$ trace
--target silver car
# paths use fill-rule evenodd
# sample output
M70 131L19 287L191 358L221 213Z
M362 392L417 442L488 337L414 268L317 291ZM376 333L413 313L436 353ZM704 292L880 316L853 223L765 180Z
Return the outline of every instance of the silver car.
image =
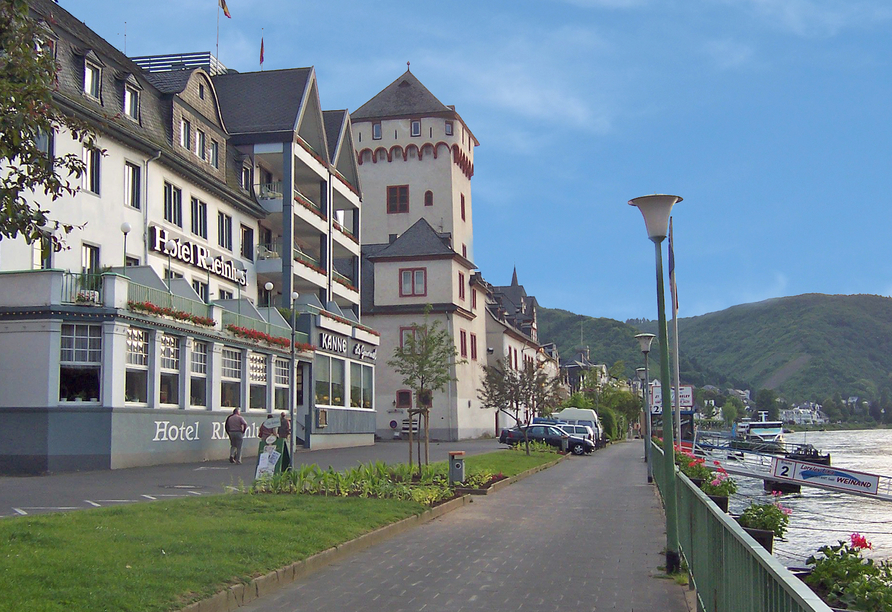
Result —
M560 423L556 426L563 430L568 434L574 436L581 437L590 441L594 444L597 444L593 429L589 426L585 425L575 425Z

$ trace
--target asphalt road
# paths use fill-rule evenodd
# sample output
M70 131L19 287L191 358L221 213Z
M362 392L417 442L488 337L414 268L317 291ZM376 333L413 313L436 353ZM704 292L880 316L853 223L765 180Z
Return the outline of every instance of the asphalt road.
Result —
M17 516L92 508L181 497L218 494L253 481L256 458L246 458L242 465L229 464L228 460L186 464L175 464L114 470L68 473L43 476L19 477L0 477L0 517ZM316 464L324 469L330 466L339 471L363 463L380 460L389 463L405 463L408 459L408 445L406 441L379 442L372 446L297 452L294 458L295 465ZM431 443L431 461L447 460L449 451L462 450L471 455L494 451L502 448L495 439L453 442Z

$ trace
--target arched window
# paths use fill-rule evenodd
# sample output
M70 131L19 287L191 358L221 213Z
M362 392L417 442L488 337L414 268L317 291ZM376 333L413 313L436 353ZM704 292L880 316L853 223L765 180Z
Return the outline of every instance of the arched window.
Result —
M425 192L424 197L424 205L427 206L433 206L433 194L431 190L429 190Z

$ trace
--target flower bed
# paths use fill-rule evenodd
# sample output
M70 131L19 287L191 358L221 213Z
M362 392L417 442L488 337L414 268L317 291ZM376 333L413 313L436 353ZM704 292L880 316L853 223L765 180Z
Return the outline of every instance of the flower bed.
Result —
M702 491L708 495L726 497L737 492L737 486L735 481L730 478L726 470L722 468L719 462L715 460L716 469L714 473L706 478L700 487Z
M288 338L273 336L261 331L229 324L225 328L235 335L244 338L256 341L261 341L265 342L271 346L276 346L290 350L290 339ZM301 343L295 343L295 348L302 351L313 351L316 349L313 345Z
M857 533L850 534L849 542L841 541L835 546L825 546L819 549L820 557L812 556L806 562L813 567L810 574L805 577L805 582L831 606L867 612L878 612L892 610L892 565L889 561L876 563L872 559L862 558L862 550L871 549L872 545L865 537Z
M789 522L789 518L792 511L781 504L778 499L780 494L774 494L775 502L761 504L754 502L743 512L737 520L741 526L749 528L770 531L774 533L775 537L782 538L786 532Z
M144 302L128 301L127 305L130 310L158 316L166 316L177 320L191 323L207 327L214 327L215 323L214 319L209 317L204 317L167 307L161 307L149 302Z

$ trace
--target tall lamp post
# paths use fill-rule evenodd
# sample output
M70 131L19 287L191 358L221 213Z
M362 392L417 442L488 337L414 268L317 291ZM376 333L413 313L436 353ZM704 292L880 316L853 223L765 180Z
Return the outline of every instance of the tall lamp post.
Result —
M296 426L295 422L296 384L295 336L296 318L296 307L295 303L299 296L299 292L292 292L291 295L291 352L291 370L289 378L289 412L291 423L291 429L290 442L292 446L292 455L294 452L296 437Z
M172 277L172 265L171 261L172 255L177 249L177 242L173 239L168 239L165 244L165 250L168 256L167 279L168 292L172 293L171 285Z
M661 246L668 234L668 224L672 207L683 198L673 195L656 194L631 199L629 205L637 207L644 217L648 237L655 245L659 342L660 346L660 365L663 402L664 491L662 491L665 505L667 526L666 567L667 574L680 571L680 562L678 538L676 486L675 477L674 446L671 408L667 410L667 402L671 407L671 384L669 371L668 336L665 307L662 254Z
M130 223L125 221L121 224L120 228L123 234L123 265L126 269L127 261L127 237L132 228Z
M656 335L648 333L642 333L635 336L640 345L640 349L644 356L645 368L637 370L644 375L643 385L645 412L645 459L647 463L647 480L650 484L653 480L653 472L651 450L651 441L652 437L651 426L651 416L649 375L648 362L648 354L651 348L651 344Z

